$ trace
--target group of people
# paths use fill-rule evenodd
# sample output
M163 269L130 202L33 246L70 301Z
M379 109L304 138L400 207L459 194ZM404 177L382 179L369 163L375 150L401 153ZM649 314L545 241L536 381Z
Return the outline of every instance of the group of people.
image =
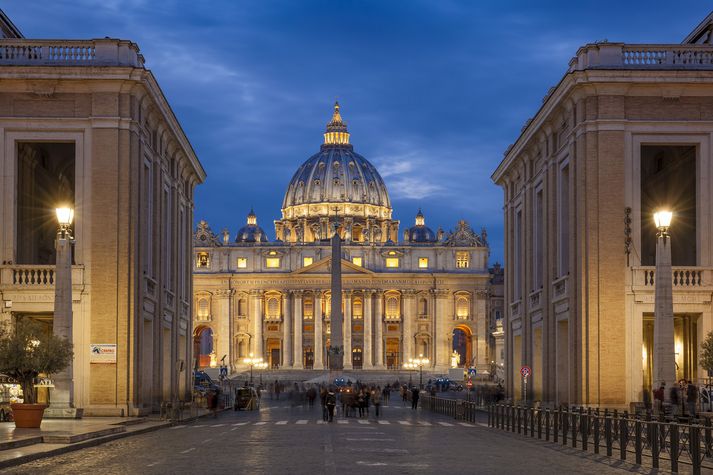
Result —
M698 389L694 383L690 380L687 381L683 380L668 389L668 395L670 411L670 416L677 417L685 402L686 415L693 418L696 418L696 405L698 398ZM664 414L665 410L666 391L667 391L665 382L662 382L658 388L653 390L654 414Z

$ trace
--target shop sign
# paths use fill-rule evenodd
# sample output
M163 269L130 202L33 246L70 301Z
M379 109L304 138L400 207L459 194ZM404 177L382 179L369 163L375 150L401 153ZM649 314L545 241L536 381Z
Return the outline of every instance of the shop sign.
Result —
M53 382L50 378L42 377L40 377L36 379L36 384L34 384L34 387L39 387L54 388L55 386Z
M90 344L90 363L116 363L117 345L115 344Z

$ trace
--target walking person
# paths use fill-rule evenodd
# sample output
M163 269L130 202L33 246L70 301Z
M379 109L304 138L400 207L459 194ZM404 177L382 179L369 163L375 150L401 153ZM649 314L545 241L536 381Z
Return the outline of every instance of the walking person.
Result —
M418 405L419 397L420 397L419 390L417 387L413 387L411 391L412 407L413 410L416 410Z
M388 384L386 384L383 390L384 404L387 405L389 404L390 395L391 389L389 385Z
M368 418L369 414L369 409L371 397L371 392L368 387L366 387L364 392L365 404L365 409L366 415Z
M404 385L400 387L400 391L402 398L402 405L405 405L407 400L407 389L405 385Z
M665 390L665 382L661 382L660 387L653 391L654 407L654 411L656 415L662 414Z
M688 416L692 419L696 417L696 404L698 396L698 390L696 386L689 379L686 391L686 402L687 406Z
M336 399L336 395L331 387L327 393L326 398L326 405L328 417L328 422L333 422L334 415L335 409L337 403Z
M379 418L380 414L380 409L382 397L381 396L382 392L381 388L377 385L376 389L372 390L371 396L371 400L374 406L375 410L375 414L376 418Z
M214 392L212 394L212 398L210 401L210 408L213 413L213 417L217 419L218 403L219 403L220 389L216 388Z
M680 403L679 396L679 391L678 386L674 384L670 389L670 393L671 415L675 418L678 414L679 407Z
M365 399L364 390L360 389L357 395L357 405L360 419L364 415Z

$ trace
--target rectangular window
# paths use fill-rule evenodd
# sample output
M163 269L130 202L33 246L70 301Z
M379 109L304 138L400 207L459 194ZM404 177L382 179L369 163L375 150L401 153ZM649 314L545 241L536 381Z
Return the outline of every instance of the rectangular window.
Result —
M306 267L313 264L313 257L303 257L303 267Z
M196 267L201 268L208 268L210 265L209 254L206 252L198 252L197 255L196 263Z
M386 267L389 268L398 268L399 266L399 258L393 257L388 257L390 258L386 258Z
M418 263L418 267L424 269L428 268L428 258L426 257L420 257Z
M469 260L470 256L468 251L458 251L456 254L456 267L459 268L469 268Z
M673 266L697 266L697 244L698 240L697 225L697 148L693 145L641 145L641 180L640 184L641 198L641 264L645 266L655 266L655 261L657 232L653 219L653 213L661 209L667 209L673 212L671 248L671 262Z
M237 267L242 269L247 268L247 258L242 257L238 257L240 258L237 258Z
M559 192L559 214L558 218L559 226L559 247L558 245L559 256L558 263L559 261L558 272L560 278L567 275L569 271L569 166L566 165L560 169Z
M278 257L269 257L271 258L266 258L266 267L269 268L279 268L280 266L280 258Z
M361 266L363 265L362 257L352 257L352 262L354 265Z

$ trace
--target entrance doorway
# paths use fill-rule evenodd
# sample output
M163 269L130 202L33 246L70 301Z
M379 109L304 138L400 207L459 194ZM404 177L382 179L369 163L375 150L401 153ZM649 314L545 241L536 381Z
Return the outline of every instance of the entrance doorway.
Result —
M385 352L387 369L399 369L400 363L400 359L399 355L400 351L400 343L398 338L386 338L386 350Z
M465 324L454 328L452 335L452 345L453 357L457 352L458 356L456 362L458 367L464 367L468 365L473 361L472 348L472 331Z
M314 363L314 355L313 348L308 346L309 347L305 347L304 352L304 365L305 369L313 369Z
M362 356L363 356L361 347L355 347L352 351L352 365L354 369L361 369L363 364L363 361Z
M697 379L697 364L698 358L697 351L699 314L675 314L674 319L674 357L676 378L677 382L682 379L693 380ZM643 371L643 389L648 392L652 389L654 345L654 314L643 314L643 323L642 359Z
M268 366L273 369L279 368L281 361L281 340L274 338L270 338L266 340L266 345L268 360Z
M199 326L195 331L194 336L194 353L198 361L198 367L210 367L211 355L213 352L213 332L211 328L203 326Z

